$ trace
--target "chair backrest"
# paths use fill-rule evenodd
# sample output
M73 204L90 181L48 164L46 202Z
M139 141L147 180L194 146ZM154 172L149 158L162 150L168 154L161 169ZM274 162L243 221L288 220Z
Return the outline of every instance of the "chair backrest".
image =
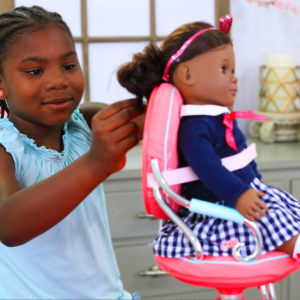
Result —
M154 89L149 100L145 121L143 138L142 161L142 182L144 203L147 212L157 218L166 220L170 218L161 210L156 201L153 194L152 188L148 187L147 180L147 174L152 172L150 163L153 158L157 159L158 161L161 172L176 169L178 168L179 162L177 150L178 137L178 130L180 122L180 112L183 101L182 97L178 89L172 85L167 83L164 83ZM173 210L173 211L177 212L180 206L167 196L166 201ZM174 185L170 187L176 192L180 194L181 185Z

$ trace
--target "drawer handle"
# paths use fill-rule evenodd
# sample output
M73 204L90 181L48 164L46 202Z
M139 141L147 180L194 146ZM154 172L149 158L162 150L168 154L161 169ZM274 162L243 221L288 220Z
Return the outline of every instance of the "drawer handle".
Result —
M144 213L138 213L137 216L138 218L147 219L158 220L156 218L149 214L142 212Z
M169 274L160 269L158 265L152 265L154 266L150 267L148 271L143 271L139 272L139 275L142 276L155 277L165 275L169 275Z

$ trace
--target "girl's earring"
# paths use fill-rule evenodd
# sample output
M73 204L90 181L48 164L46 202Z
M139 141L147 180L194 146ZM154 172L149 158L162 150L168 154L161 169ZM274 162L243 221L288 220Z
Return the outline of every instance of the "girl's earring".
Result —
M0 98L3 97L4 93L3 91L0 91Z

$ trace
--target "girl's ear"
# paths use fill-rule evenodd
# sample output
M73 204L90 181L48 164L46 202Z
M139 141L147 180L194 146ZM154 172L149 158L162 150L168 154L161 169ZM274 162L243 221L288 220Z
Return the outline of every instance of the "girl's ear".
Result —
M4 82L3 78L0 74L0 100L2 100L6 99L6 96Z
M184 62L180 64L179 63L177 70L177 75L179 80L186 85L193 85L194 83L194 77L192 73L192 69L189 63L188 62Z

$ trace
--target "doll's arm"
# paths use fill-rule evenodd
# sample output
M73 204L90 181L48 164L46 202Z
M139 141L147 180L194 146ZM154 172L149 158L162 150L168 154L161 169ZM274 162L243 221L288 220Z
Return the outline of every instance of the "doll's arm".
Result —
M101 110L108 106L108 104L97 102L88 102L90 103L85 103L80 105L80 111L85 119L89 127L91 128L91 121L94 115L100 111ZM143 129L144 127L145 114L143 114L135 118L130 121L132 122L139 126L140 130L139 139L142 140ZM142 104L138 102L138 106ZM144 106L143 109L145 109L146 110Z
M187 126L181 126L179 132L179 146L181 151L187 162L205 186L220 199L225 201L229 207L234 207L237 199L241 195L251 187L243 183L241 179L229 171L222 165L220 157L216 154L211 142L211 138L209 130L206 124L200 121L193 121L185 124Z

